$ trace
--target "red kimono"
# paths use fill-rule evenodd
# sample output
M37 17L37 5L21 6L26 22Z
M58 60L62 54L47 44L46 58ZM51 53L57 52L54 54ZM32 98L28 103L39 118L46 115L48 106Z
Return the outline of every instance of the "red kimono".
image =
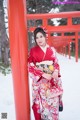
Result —
M28 58L29 66L29 75L32 80L32 87L33 91L32 93L33 107L35 118L35 120L42 120L40 119L49 120L58 120L59 118L59 98L63 93L61 78L60 73L60 69L57 58L56 57L56 52L54 48L55 47L52 47L48 46L45 53L44 52L39 46L35 46L37 47L33 47L30 51L29 60ZM40 69L36 67L37 62L38 64L42 62L45 63L43 62L47 63L52 61L53 63L54 69L58 70L58 77L59 75L58 79L56 79L52 78L51 80L45 79L42 75L44 72Z

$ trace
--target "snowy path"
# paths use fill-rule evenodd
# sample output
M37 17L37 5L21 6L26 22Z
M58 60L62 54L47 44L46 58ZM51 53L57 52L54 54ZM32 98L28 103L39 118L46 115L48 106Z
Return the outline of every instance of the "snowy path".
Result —
M80 120L80 59L78 63L77 64L73 58L71 60L67 59L65 57L61 58L63 57L59 56L59 62L61 66L61 70L63 85L64 93L63 97L64 105L64 111L60 114L60 118L62 118L59 120Z
M80 90L80 59L78 63L76 63L74 58L73 58L70 60L67 58L60 55L58 55L58 57L61 68L62 79L64 92L63 98L64 106L64 111L60 113L60 120L80 120L80 92L79 94ZM13 93L12 78L11 74L10 74L6 76L5 76L0 73L0 120L1 120L1 113L7 113L7 120L15 120L15 113L14 104ZM5 118L4 120L6 120ZM31 120L33 120L32 118Z

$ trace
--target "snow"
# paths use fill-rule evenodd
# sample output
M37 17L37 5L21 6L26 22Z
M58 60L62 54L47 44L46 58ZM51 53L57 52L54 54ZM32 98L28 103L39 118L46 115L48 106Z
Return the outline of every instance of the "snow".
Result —
M7 74L5 77L1 72L0 75L0 120L1 120L1 114L3 113L7 113L7 120L15 120L15 115L14 100L13 90L12 79L12 75L11 74Z
M59 26L60 22L58 21L62 19L63 18L55 18L51 19L51 20L55 26ZM56 8L52 8L49 12L50 13L59 13L59 8L57 6Z
M63 84L64 93L63 97L64 107L64 111L60 114L61 120L80 120L80 114L79 116L80 112L80 92L79 94L80 90L80 61L79 59L78 63L74 61L76 60L74 58L70 58L72 59L70 60L65 57L59 57L59 59L61 67L62 80Z
M63 97L64 108L63 112L60 113L60 120L80 120L80 114L79 116L80 110L80 86L79 88L80 82L80 60L77 62L76 63L74 58L68 59L70 58L57 54L58 58L61 69L62 80L64 92ZM4 75L0 73L0 120L1 118L1 113L7 113L7 120L16 120L15 117L15 111L14 102L13 85L12 76L13 75L9 74L6 76L4 76ZM33 120L32 118L31 120Z

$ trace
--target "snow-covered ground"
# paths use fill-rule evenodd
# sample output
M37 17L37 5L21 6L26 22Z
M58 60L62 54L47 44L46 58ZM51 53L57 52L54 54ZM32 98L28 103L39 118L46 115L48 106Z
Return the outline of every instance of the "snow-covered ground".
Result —
M71 58L71 60L68 59L68 57L65 57L61 55L58 55L58 57L61 68L62 79L64 92L63 99L64 104L64 108L63 112L60 113L60 120L80 120L80 60L76 63L74 58ZM1 114L3 113L7 113L7 120L16 120L15 117L14 99L13 93L12 76L13 75L9 74L6 76L5 76L0 73L0 120L1 120ZM5 118L4 120L6 120ZM33 120L32 118L31 120Z
M0 120L3 120L1 119L2 113L7 113L7 119L3 119L6 120L17 120L15 119L15 115L14 100L13 91L13 87L12 82L13 84L12 80L12 76L13 75L9 74L6 76L4 76L4 75L0 73Z
M64 106L64 110L61 114L60 112L60 120L80 120L80 60L77 62L76 63L74 58L69 59L65 57L59 56L58 55L60 66L61 64L61 70L62 78L64 93L63 98Z

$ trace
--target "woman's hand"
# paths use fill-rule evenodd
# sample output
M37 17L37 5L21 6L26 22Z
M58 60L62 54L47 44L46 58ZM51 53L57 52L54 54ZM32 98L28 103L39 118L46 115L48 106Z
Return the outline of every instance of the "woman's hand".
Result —
M43 74L42 76L47 79L50 80L51 80L52 76L52 75L44 73Z
M56 79L58 78L58 70L54 70L53 74L52 75L53 78Z

